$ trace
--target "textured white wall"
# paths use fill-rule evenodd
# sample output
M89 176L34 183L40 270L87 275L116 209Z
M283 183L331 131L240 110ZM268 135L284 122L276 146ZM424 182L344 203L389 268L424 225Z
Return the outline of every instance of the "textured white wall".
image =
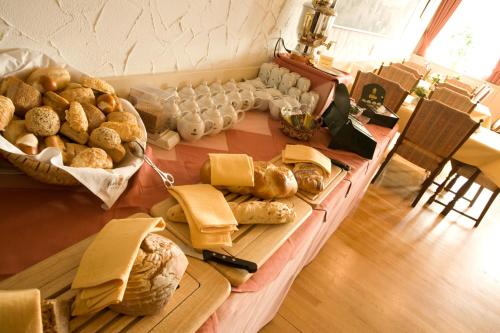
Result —
M0 0L0 48L24 47L38 50L90 74L101 76L150 73L256 65L268 59L279 36L283 36L288 48L294 48L297 40L297 28L304 0ZM351 30L336 28L331 35L337 42L333 55L337 64L355 61L370 61L377 63L384 60L408 56L433 13L429 8L424 18L417 15L428 0L418 0L419 6L400 38L391 39ZM429 7L436 7L440 0L431 0Z
M166 72L176 70L216 68L258 64L271 55L277 38L282 34L292 45L296 39L296 31L303 1L285 0L74 0L0 0L0 48L24 47L38 50L91 74L102 76L143 73Z

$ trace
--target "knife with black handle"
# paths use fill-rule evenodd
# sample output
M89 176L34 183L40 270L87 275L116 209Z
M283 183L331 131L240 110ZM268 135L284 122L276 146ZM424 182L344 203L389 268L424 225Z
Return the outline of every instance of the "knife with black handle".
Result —
M202 253L204 261L212 261L221 264L229 266L246 270L250 273L254 273L257 271L257 267L256 263L238 258L222 254L208 250L203 250Z

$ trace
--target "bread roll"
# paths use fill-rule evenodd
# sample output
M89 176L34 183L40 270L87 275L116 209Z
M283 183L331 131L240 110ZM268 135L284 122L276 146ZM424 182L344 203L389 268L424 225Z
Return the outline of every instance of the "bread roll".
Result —
M43 99L43 101L44 105L49 106L57 113L60 119L60 120L64 120L65 116L65 110L68 109L69 105L70 105L68 101L64 98L56 93L52 91L48 91L44 94Z
M120 144L116 146L111 148L105 149L106 153L110 156L114 164L117 164L121 162L126 155L126 150L123 145Z
M3 131L7 126L13 118L15 109L15 107L11 100L7 97L3 96L0 95L0 131Z
M137 120L135 116L131 113L127 112L110 112L106 117L107 121L112 122L120 122L133 124L137 125Z
M68 123L69 122L64 122L61 127L60 132L62 134L68 138L80 144L84 144L88 141L89 137L89 136L87 132L77 132L70 127Z
M116 111L117 103L115 99L112 95L108 94L103 94L97 98L97 106L100 110L106 114L112 113L112 112Z
M293 168L293 173L297 181L299 190L302 190L314 194L321 192L324 188L325 173L322 168L314 164L310 163L296 163Z
M114 88L110 84L103 80L96 78L87 76L83 76L80 81L81 81L82 86L89 88L90 88L101 93L108 94L115 94L115 92Z
M62 154L63 156L63 161L64 165L70 165L75 156L80 152L88 148L87 146L75 143L66 143L65 146L65 152L64 150Z
M55 91L59 90L64 89L70 80L70 74L66 69L57 67L46 67L42 68L39 68L32 72L28 78L27 78L26 82L31 85L42 93L49 91Z
M15 144L16 139L20 136L27 133L25 126L25 120L12 120L9 124L5 129L3 133L3 135L7 140L13 144Z
M126 154L126 150L121 144L121 140L119 134L111 128L100 127L91 132L89 143L90 147L98 147L103 149L112 159L114 163L119 163L124 158Z
M70 103L70 106L66 113L65 119L71 128L72 129L77 132L86 132L88 129L88 121L86 115L82 106L78 101L74 101Z
M89 141L89 145L92 147L98 147L104 149L108 149L113 148L121 144L121 140L119 135L114 129L104 127L100 127L93 130L90 136Z
M238 224L282 224L292 222L295 218L295 211L286 204L281 202L275 201L270 202L266 201L250 201L241 203L228 202ZM167 219L174 222L187 222L185 215L180 205L177 204L169 208L166 214Z
M122 142L130 142L142 138L142 134L140 129L138 125L128 123L110 122L105 122L100 125L100 127L105 127L110 128L116 131L120 136Z
M16 139L16 146L22 151L27 154L34 155L38 154L38 140L36 136L31 133L27 133L27 134L21 136Z
M292 197L297 191L298 186L291 170L284 166L276 166L272 163L260 161L254 161L254 187L222 187L232 192L242 194L251 194L259 198L265 199L282 198ZM202 183L211 183L211 175L210 162L208 159L202 167L200 171L200 178Z
M93 105L88 103L81 103L82 106L87 118L88 122L88 131L91 132L95 129L99 127L105 120L106 122L106 117L104 114L100 109Z
M44 139L44 141L47 147L54 147L60 150L60 151L64 151L65 149L65 144L59 135L52 135L54 136L49 136Z
M70 166L73 167L84 167L95 168L112 169L113 165L112 161L105 151L99 148L87 148L78 153L73 159Z
M57 113L47 106L40 107L36 107L30 110L26 114L25 121L25 125L28 131L38 136L42 136L42 137L54 135L58 133L60 128L60 121Z
M79 88L68 89L64 90L59 94L69 102L78 101L76 102L83 103L87 103L95 105L95 97L93 92L92 89L83 87L77 87Z
M24 117L25 113L29 110L42 104L42 98L40 92L31 86L25 83L21 80L15 77L6 77L2 82L0 86L0 93L11 99L15 107L15 111L19 116Z

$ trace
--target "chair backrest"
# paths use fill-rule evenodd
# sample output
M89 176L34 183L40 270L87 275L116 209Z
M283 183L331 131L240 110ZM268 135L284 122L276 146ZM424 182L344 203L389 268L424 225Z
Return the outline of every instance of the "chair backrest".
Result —
M438 101L451 107L457 110L462 112L469 113L476 107L476 103L472 102L469 98L463 95L449 89L441 86L434 89L434 91L430 94L429 99Z
M378 75L389 80L399 83L405 90L410 91L415 88L419 81L420 77L414 74L396 67L392 66L381 66L379 70Z
M413 163L431 172L443 167L444 165L478 127L480 123L476 122L470 118L470 115L456 110L435 100L429 100L421 98L415 110L412 114L403 132L396 145L396 153Z
M358 72L355 79L353 86L351 90L351 97L357 102L359 101L362 95L363 89L366 85L373 84L377 84L381 86L385 91L384 106L391 111L397 113L401 105L407 96L409 92L404 89L397 83L386 79L379 76L374 73L368 72Z
M459 87L446 82L442 82L435 86L438 87L443 87L456 92L463 95L469 97L467 98L471 98L472 97L470 93L466 90Z
M418 72L418 74L422 76L423 77L427 75L430 71L430 69L423 65L422 65L412 62L403 61L403 65L412 68Z
M391 63L390 65L391 67L395 67L402 70L409 72L419 77L422 77L422 75L417 69L410 67L405 64L399 63Z
M447 83L453 85L467 91L471 96L475 90L475 88L459 80L454 78L446 77L445 79L445 83Z

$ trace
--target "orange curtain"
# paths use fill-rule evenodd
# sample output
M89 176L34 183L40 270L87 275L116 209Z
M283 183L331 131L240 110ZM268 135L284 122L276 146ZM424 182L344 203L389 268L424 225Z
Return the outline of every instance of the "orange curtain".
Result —
M441 30L457 8L461 2L461 0L442 0L438 8L431 21L424 32L418 44L414 51L417 55L424 56L426 50L432 41L437 35Z
M491 76L486 80L494 84L499 85L500 85L500 60L499 60L496 65L496 66L493 70Z

